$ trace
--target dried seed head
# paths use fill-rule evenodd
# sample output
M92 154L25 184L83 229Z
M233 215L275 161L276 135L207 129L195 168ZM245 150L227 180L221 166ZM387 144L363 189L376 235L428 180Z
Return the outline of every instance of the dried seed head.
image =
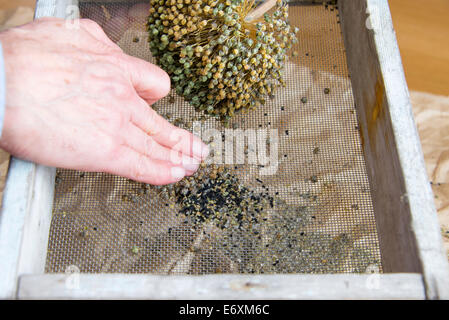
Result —
M238 111L247 110L264 101L264 94L272 94L275 89L284 84L281 71L285 63L287 50L297 41L295 34L298 30L289 26L288 19L288 7L283 1L279 1L273 14L266 14L262 21L246 22L245 17L255 6L254 2L249 0L195 0L192 5L190 0L168 0L164 1L150 0L152 6L148 20L148 27L151 51L157 62L171 77L176 91L194 106L197 110L224 120L234 115ZM258 94L252 94L255 88Z

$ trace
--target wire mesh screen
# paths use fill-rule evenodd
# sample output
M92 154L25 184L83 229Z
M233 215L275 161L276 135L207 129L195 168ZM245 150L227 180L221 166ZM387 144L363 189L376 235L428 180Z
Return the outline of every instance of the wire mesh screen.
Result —
M238 213L228 212L228 222L220 225L211 220L190 219L176 193L176 186L155 187L108 174L58 170L46 268L46 272L63 272L74 265L82 272L109 272L175 274L254 273L300 273L381 272L380 253L369 185L357 123L356 113L348 72L337 7L329 4L313 4L309 2L290 2L290 23L299 28L298 43L292 50L285 67L286 87L280 89L256 110L235 116L228 125L231 130L264 129L277 129L279 144L276 174L261 175L264 164L235 163L226 165L228 184L239 184L238 190L244 190L250 199L265 199L266 205L253 210L250 222L244 225L229 223ZM145 24L148 9L143 1L80 2L81 16L97 21L109 36L129 54L152 62ZM194 123L199 123L202 129L215 128L225 133L222 123L198 113L179 96L173 92L152 107L176 125L192 130ZM216 180L217 167L208 165L200 170L202 180ZM206 192L202 187L194 192Z

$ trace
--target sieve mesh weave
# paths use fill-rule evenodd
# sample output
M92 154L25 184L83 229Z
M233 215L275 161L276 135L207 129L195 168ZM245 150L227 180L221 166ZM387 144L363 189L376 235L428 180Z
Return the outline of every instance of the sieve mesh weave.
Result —
M96 273L102 272L178 274L247 273L327 273L381 271L380 252L369 184L365 166L354 103L338 16L338 8L332 5L313 4L300 2L290 3L290 23L300 29L298 35L299 43L292 49L298 52L297 57L290 56L285 69L286 88L279 89L273 98L255 111L238 115L231 121L232 128L247 129L279 129L279 166L276 175L259 176L260 167L247 164L230 167L244 185L256 191L267 191L275 200L275 208L266 208L267 219L261 221L260 233L236 229L218 229L209 224L195 226L178 213L180 209L170 194L170 189L153 187L107 174L82 172L58 169L46 267L46 272L64 272L70 266L76 266L81 272ZM142 1L80 1L81 16L97 21L111 38L128 54L152 61L145 29L145 13L136 16L136 5ZM183 127L191 128L194 120L202 121L203 127L224 130L221 124L211 119L205 119L180 97L173 92L152 107L168 119ZM132 18L122 18L134 11Z

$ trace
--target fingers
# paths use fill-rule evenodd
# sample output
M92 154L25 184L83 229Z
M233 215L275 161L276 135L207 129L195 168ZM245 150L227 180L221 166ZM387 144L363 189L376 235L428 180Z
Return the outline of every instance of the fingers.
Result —
M134 57L123 54L120 58L121 65L127 72L134 87L138 95L150 105L169 94L171 84L170 79L167 73L158 67L148 62Z
M109 162L108 167L105 171L113 174L122 176L137 181L157 185L164 185L174 183L179 181L186 176L186 172L183 167L172 165L167 162L152 159L126 146L122 146L118 153L120 156L116 157L114 161Z
M151 137L139 128L134 125L131 122L125 132L125 140L128 146L140 153L152 159L167 162L173 165L182 166L186 171L186 175L191 175L199 169L199 161L172 149L163 146L158 143Z
M140 98L140 103L136 103L135 106L131 112L131 120L135 125L148 134L159 144L166 147L180 152L189 157L193 157L200 160L205 160L209 153L209 148L197 137L186 130L174 126L158 114L143 101Z

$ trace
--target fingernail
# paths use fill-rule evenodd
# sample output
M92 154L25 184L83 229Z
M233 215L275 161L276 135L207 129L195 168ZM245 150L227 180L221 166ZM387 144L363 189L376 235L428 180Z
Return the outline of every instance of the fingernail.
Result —
M209 147L203 143L199 142L194 142L193 145L193 154L197 157L201 158L202 159L206 159L209 154Z
M190 171L197 171L199 167L199 161L195 159L188 157L183 157L182 161L182 165L185 170Z
M172 178L176 179L180 179L184 177L186 173L184 168L180 167L173 167L171 170Z

